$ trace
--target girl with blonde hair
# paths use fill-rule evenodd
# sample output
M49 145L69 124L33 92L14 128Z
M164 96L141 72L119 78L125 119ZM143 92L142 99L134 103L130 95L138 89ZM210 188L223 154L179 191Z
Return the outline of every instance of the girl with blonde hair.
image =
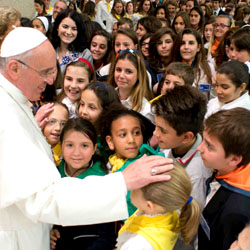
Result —
M174 168L168 172L171 176L171 180L167 181L149 184L143 188L131 191L131 201L138 209L125 223L119 232L117 243L119 250L130 249L129 247L139 245L141 249L152 250L172 250L178 238L179 231L186 244L190 242L197 231L200 220L200 209L198 203L190 196L192 189L192 185L189 177L184 168L174 161ZM154 173L154 167L151 172ZM181 213L178 215L177 210Z
M136 111L140 113L145 116L153 122L153 115L151 111L151 107L148 101L152 97L152 93L150 90L147 76L145 63L142 54L138 51L134 49L127 49L121 51L117 54L117 58L111 66L109 79L108 82L113 86L117 88L118 95L123 105L128 108Z

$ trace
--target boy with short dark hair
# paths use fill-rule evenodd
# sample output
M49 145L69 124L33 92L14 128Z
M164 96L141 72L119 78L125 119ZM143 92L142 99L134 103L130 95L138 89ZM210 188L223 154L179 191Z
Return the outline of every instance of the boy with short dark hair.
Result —
M117 23L117 27L118 31L120 29L125 29L125 28L129 29L133 29L133 23L131 19L124 17L125 18L120 18Z
M205 182L210 175L210 171L204 167L200 154L197 149L202 140L199 132L202 128L204 116L206 111L206 97L196 89L190 86L177 86L168 92L153 103L152 106L155 113L155 121L156 127L153 135L157 138L159 147L164 150L165 156L178 160L185 168L191 179L193 186L192 194L199 204L202 210L205 204L206 192L206 187Z
M166 94L167 91L174 88L176 86L182 86L187 85L192 86L195 78L195 75L193 70L190 65L185 64L181 62L174 62L170 64L169 65L164 72L164 73L158 84L155 85L156 94L160 96L158 96L154 99L149 102L152 103L159 98L161 95Z
M195 78L195 75L193 70L190 65L185 64L181 62L173 62L167 67L163 76L164 80L162 84L159 84L161 94L165 94L168 90L173 88L178 85L180 86L187 85L192 86Z
M231 244L236 240L238 235L250 219L250 155L249 151L250 147L250 111L243 108L236 108L229 110L223 110L216 113L209 117L205 122L205 127L203 135L203 141L198 148L201 154L204 164L208 168L215 169L213 176L209 179L208 186L208 194L205 207L201 221L198 236L199 234L198 249L201 250L213 249L220 250L225 250L229 249Z

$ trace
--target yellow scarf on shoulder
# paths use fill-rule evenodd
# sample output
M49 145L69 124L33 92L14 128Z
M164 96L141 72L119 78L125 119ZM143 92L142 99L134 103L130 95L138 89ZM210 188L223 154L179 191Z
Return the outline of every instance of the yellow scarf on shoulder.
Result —
M139 211L138 209L132 216L128 218L123 227L119 230L119 235L126 231L132 233L140 235L146 239L152 246L156 250L172 250L176 242L178 237L179 227L179 220L178 215L176 211L162 215L150 216L137 215Z
M116 154L112 154L114 155L109 156L109 161L112 167L112 173L113 173L120 169L124 164L127 160L128 159L124 159L118 158Z
M59 142L57 145L52 148L54 159L56 163L56 166L59 166L61 161L61 153L62 155L61 145Z

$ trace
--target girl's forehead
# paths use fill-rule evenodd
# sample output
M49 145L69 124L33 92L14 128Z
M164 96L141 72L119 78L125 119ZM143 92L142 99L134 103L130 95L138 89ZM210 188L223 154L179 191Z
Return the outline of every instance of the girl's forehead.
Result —
M73 137L77 138L81 140L81 139L88 140L92 142L90 138L84 131L85 130L79 131L78 130L71 128L73 129L68 130L64 136L63 139L64 141L66 138Z
M97 95L95 91L91 89L86 89L82 91L81 96L81 100L86 101L84 102L95 103L97 106L98 104L101 108L101 98Z
M183 34L182 39L183 40L192 40L197 42L197 41L196 37L192 34Z
M117 34L116 39L115 37L115 41L118 40L125 40L133 43L133 40L125 34Z
M112 121L112 126L119 126L120 129L121 122L123 124L128 123L133 126L134 125L139 125L141 128L141 123L139 117L134 116L129 114L125 114L118 117L118 118Z
M136 66L135 66L133 61L126 57L127 58L118 59L116 63L117 66L117 64L121 65L122 63L123 66L132 67L136 69L137 70Z
M66 108L66 107L63 106L59 104L55 104L54 107L53 111L48 115L48 117L55 116L62 116L66 115L68 118L68 112Z

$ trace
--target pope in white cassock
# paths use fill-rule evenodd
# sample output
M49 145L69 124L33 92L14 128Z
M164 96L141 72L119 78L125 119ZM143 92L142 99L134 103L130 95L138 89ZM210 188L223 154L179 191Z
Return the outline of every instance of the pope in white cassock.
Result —
M156 170L160 173L169 170L172 166L168 165L172 161L156 156L144 157L129 166L125 171L101 177L92 176L81 180L77 178L61 178L55 166L50 147L46 141L28 105L28 100L34 101L39 99L47 84L53 84L57 73L56 66L56 54L51 44L41 32L31 28L16 28L8 34L1 47L0 60L0 115L1 119L0 126L0 250L49 250L49 232L52 224L70 225L98 223L123 219L127 217L126 193L128 189L136 189L155 181L167 180L170 176L152 175Z

